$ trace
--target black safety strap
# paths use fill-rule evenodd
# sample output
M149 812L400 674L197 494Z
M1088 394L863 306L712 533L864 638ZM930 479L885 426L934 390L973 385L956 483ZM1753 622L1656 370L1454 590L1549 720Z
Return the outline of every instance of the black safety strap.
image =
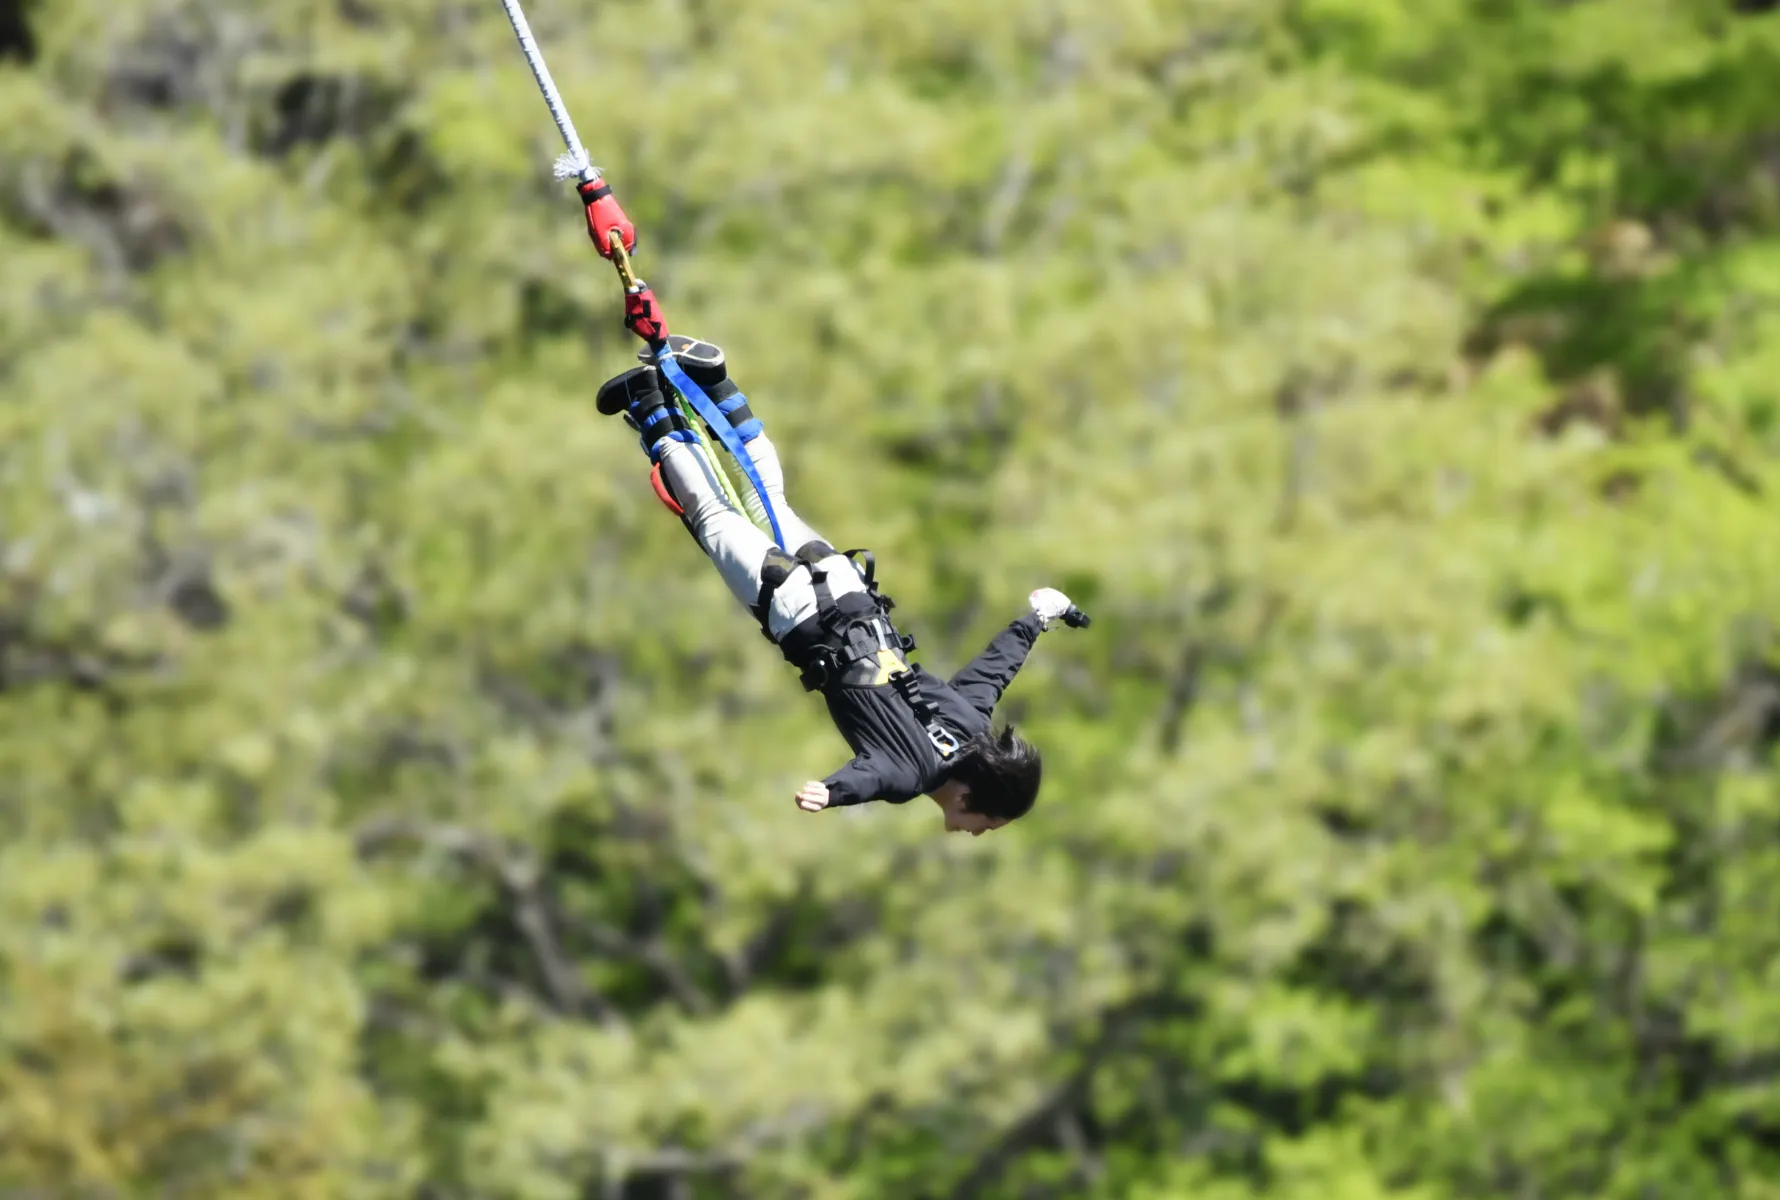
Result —
M769 642L773 640L770 628L770 616L771 606L776 593L798 566L798 561L775 544L769 548L761 572L762 581L760 593L751 611L759 623L762 634Z
M937 712L920 694L914 670L908 670L895 675L891 682L893 687L916 715L939 757L945 761L956 753L960 744L956 736L939 720Z
M809 570L817 604L817 616L823 628L837 644L814 656L801 674L805 690L816 691L860 660L875 659L880 650L899 650L905 654L916 647L915 639L898 631L885 615L895 602L879 590L875 575L875 556L867 549L853 549L839 552L850 561L863 560L863 567L855 563L867 590L863 597L850 596L837 603L820 562L838 552L825 543L811 542L789 557L775 547L762 570L763 586L755 609L765 631L772 596L800 564ZM910 707L941 760L950 759L959 749L959 739L941 722L935 709L921 696L913 669L892 675L891 686Z
M763 636L773 641L769 625L771 605L776 594L800 565L809 569L815 590L819 616L824 618L824 628L829 627L827 616L835 607L831 591L826 584L826 573L816 566L822 559L834 553L832 548L819 541L800 547L795 556L776 545L769 548L761 572L761 590L751 610L759 623Z
M875 597L879 595L875 577L875 557L871 551L861 548L857 548L839 552L851 561L857 557L862 557L865 565L861 572L863 580L869 593Z
M835 633L841 618L837 604L827 581L827 572L819 566L820 561L832 553L832 548L823 543L812 543L801 547L797 553L798 560L808 568L816 597L818 617L824 627Z

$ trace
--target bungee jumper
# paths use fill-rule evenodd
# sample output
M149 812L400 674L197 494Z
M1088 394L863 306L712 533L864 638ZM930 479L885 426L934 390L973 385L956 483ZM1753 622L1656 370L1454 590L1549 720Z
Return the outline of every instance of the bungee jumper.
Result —
M803 783L793 800L806 813L876 801L899 805L924 794L940 806L946 830L980 835L1025 815L1035 802L1043 772L1039 750L1009 727L992 730L993 711L1040 634L1059 622L1079 627L1090 623L1062 592L1046 586L1029 594L1029 610L999 632L984 651L947 681L908 660L916 643L889 619L895 603L879 589L873 555L863 550L839 551L799 517L787 502L780 454L734 380L722 349L711 342L671 333L653 292L631 269L637 234L599 171L588 160L516 0L501 0L568 150L556 163L557 177L575 180L591 239L599 253L614 263L624 290L624 324L645 343L637 365L606 381L595 400L600 414L621 417L639 435L656 495L680 520L765 636L799 672L805 690L819 692L854 758L824 778ZM748 487L740 494L723 460L745 475Z

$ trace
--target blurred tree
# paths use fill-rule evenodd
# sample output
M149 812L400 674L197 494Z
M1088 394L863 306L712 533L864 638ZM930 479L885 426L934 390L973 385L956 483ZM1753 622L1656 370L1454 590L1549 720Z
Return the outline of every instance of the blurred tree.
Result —
M571 197L547 179L554 135L496 5L409 0L62 0L0 14L0 1191L23 1196L826 1197L1777 1197L1774 988L1780 567L1776 522L1776 23L1714 0L1510 5L1475 0L1120 0L533 4L531 18L594 152L642 229L641 265L680 330L718 339L789 457L795 501L832 538L873 546L934 667L958 664L1047 581L1096 611L1090 634L1045 639L1009 700L1047 755L1047 795L1006 834L953 845L920 807L798 816L790 789L846 752L649 493L631 436L590 412L597 382L631 363L609 268L590 253Z

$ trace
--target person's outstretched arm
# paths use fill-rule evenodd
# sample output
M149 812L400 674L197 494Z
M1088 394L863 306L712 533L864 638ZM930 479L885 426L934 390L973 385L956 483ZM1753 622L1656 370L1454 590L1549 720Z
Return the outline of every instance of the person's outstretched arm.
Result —
M921 782L918 767L867 751L858 755L823 780L807 782L796 794L795 801L801 810L813 812L832 807L845 807L880 800L895 804L902 803L921 793Z
M1071 607L1068 597L1054 589L1044 588L1032 593L1029 599L1032 611L1016 619L994 637L986 648L947 682L975 708L986 715L991 713L1023 664L1038 636Z

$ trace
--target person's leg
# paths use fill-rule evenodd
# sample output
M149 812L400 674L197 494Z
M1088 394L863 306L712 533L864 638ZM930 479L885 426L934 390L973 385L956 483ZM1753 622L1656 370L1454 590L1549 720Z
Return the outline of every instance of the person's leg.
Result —
M666 483L683 509L688 527L740 604L751 608L759 599L763 567L775 543L745 515L734 508L723 492L705 448L693 443L667 440L658 457Z
M752 611L759 601L763 569L777 546L750 518L734 508L725 495L713 464L676 407L667 401L654 368L642 367L616 377L601 388L598 406L602 413L624 412L639 432L646 452L661 468L664 480L684 512L684 521L739 603ZM817 611L816 597L807 571L796 571L777 590L768 617L768 629L775 641ZM835 597L863 589L863 582L847 558L833 553L819 562ZM778 511L781 531L793 550L821 539L788 509ZM770 453L772 480L762 470L762 483L782 494L783 478L775 450ZM757 431L749 448L765 440Z
M828 587L835 597L866 590L857 566L798 516L786 500L783 468L775 444L761 431L745 442L775 512L787 545L796 548L817 544L828 551L816 564L824 572ZM787 580L774 595L769 622L775 640L816 613L818 606L812 579L808 572L798 572ZM766 524L766 511L758 494L750 487L741 494L753 520Z
M818 601L810 572L794 568L789 558L751 519L735 509L723 492L706 451L695 443L665 441L659 459L665 480L684 510L688 526L739 603L753 611L760 598L764 573L771 557L778 557L781 569L790 571L776 589L766 616L767 631L775 642L818 612ZM865 585L855 565L812 532L803 544L815 543L829 550L816 564L835 598L864 590ZM790 531L781 514L781 531Z
M670 350L690 379L700 387L727 418L748 451L779 524L785 547L794 553L815 543L827 548L828 554L818 561L818 569L825 571L828 587L835 597L865 590L864 583L852 561L834 551L834 547L795 512L786 496L785 475L780 454L734 381L729 378L725 356L715 344L675 334L669 340ZM791 574L775 593L769 616L769 629L775 640L817 612L817 600L809 573L800 571ZM757 528L771 528L765 505L751 485L739 490L745 509Z
M682 508L684 522L739 602L750 607L759 599L762 566L773 542L742 513L732 507L724 494L714 466L677 408L668 400L654 367L639 367L611 379L601 389L596 407L605 414L624 412L651 460L660 466L664 482Z
M715 344L681 335L669 337L669 351L694 383L698 384L730 422L753 461L778 522L787 549L794 551L812 542L826 541L793 510L786 497L784 471L776 446L766 435L761 421L752 413L746 398L728 374L724 352ZM763 499L749 485L740 494L748 515L763 529L771 526Z
M784 472L776 446L762 430L744 442L777 518L787 547L795 550L811 542L826 541L796 513L786 498ZM770 527L765 506L759 494L750 486L742 491L741 497L750 517L763 527Z

